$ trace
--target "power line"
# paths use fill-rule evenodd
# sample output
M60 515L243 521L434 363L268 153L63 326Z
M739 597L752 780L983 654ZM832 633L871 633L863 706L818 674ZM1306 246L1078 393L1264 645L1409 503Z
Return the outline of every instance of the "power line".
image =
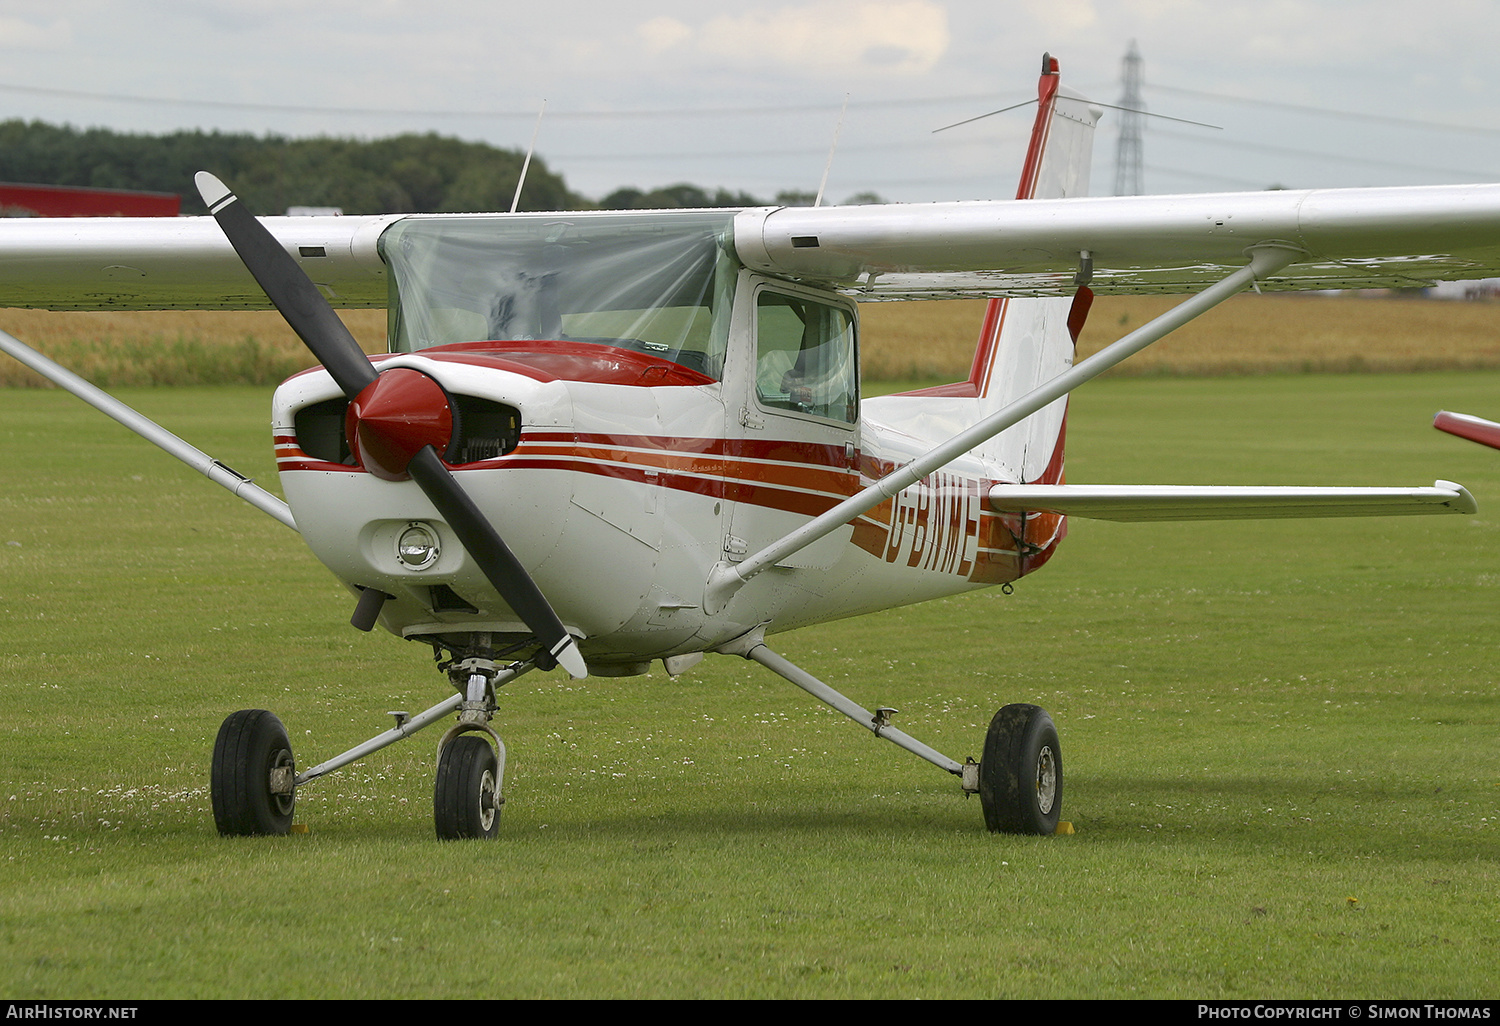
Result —
M1492 170L1483 172L1426 165L1315 151L1269 144L1239 141L1214 137L1198 136L1162 129L1155 134L1199 144L1261 153L1312 159L1365 166L1426 173L1434 172L1456 176L1468 180L1492 180L1498 177Z
M697 149L673 152L574 152L550 150L547 159L554 164L565 162L618 162L652 160L754 160L766 158L798 158L822 156L827 150L817 143L793 148L753 148L726 150ZM862 153L869 154L907 153L930 154L941 152L949 154L965 150L989 150L1006 140L1002 137L989 136L975 139L955 138L933 141L924 136L874 143L840 146L841 155Z
M535 117L534 111L478 110L456 110L300 105L129 95L0 83L0 91L66 99L159 106L176 106L299 114L367 116L450 117L529 120ZM794 104L706 108L696 107L625 110L564 110L549 112L548 120L621 120L647 118L723 117L836 111L842 103ZM965 95L879 100L851 101L849 107L875 110L988 102L994 99L992 94Z
M1162 176L1215 185L1220 187L1218 191L1228 187L1234 191L1264 191L1267 187L1264 181L1258 181L1209 173L1191 171L1178 167L1166 167L1148 164L1143 167L1155 176Z
M1395 117L1391 115L1372 114L1255 98L1163 85L1153 82L1150 87L1154 91L1184 96L1349 120L1355 120L1431 130L1456 132L1500 138L1500 129L1466 125L1458 125L1428 120Z

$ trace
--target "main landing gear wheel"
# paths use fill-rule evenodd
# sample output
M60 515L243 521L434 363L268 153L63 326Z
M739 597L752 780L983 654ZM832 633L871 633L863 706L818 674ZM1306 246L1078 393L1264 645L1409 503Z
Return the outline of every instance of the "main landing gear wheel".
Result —
M1058 734L1048 713L1036 705L1014 704L1000 709L990 723L979 771L979 792L987 826L991 832L1042 835L1055 834L1061 814L1063 775Z
M290 829L295 801L293 783L295 764L286 730L276 715L264 710L243 710L230 715L221 726L215 742L211 774L211 793L215 824L220 834L225 836L286 835Z
M443 748L439 761L434 792L434 808L436 832L440 840L453 840L475 838L494 839L498 833L501 798L497 787L498 762L493 748L484 738L470 734L456 737Z

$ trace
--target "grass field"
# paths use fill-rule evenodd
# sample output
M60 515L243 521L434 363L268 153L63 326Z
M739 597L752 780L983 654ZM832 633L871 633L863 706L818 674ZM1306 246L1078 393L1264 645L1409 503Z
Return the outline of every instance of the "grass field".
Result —
M1478 517L1132 526L1076 521L1056 560L1008 596L992 591L786 635L778 648L863 703L898 707L901 727L957 757L976 754L995 706L1031 700L1050 708L1063 736L1070 838L992 837L949 777L859 729L755 665L713 656L687 675L571 682L556 674L529 676L504 689L498 727L509 745L508 798L498 844L440 844L431 838L432 731L309 787L298 799L303 836L225 841L213 833L206 765L219 721L237 707L277 710L306 765L386 727L385 709L427 707L445 691L426 649L348 627L349 599L294 536L63 394L26 388L0 393L0 667L0 997L892 997L1493 998L1500 989L1500 707L1495 688L1500 571L1500 455L1430 429L1436 408L1500 414L1500 372L1119 379L1092 383L1073 397L1068 476L1075 482L1425 484L1441 476L1466 483L1482 504ZM247 388L129 389L123 398L274 489L265 390Z

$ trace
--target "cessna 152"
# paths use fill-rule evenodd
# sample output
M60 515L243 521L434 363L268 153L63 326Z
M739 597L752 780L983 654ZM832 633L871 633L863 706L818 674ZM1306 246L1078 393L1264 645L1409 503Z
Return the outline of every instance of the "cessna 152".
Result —
M1096 106L1060 89L1056 62L1046 57L1017 201L815 208L256 219L210 174L197 183L215 218L8 222L0 233L0 304L73 308L278 307L323 365L283 383L273 398L273 433L285 503L4 334L5 349L295 530L357 599L353 622L433 646L455 694L340 756L300 771L280 719L264 709L234 712L219 731L211 763L214 818L222 834L286 833L299 787L456 712L440 747L435 789L436 833L445 838L494 836L502 800L505 748L491 726L496 688L535 668L611 676L643 673L654 660L677 675L711 652L753 659L862 724L959 778L963 792L979 794L990 830L1049 834L1058 826L1064 782L1058 734L1045 710L1012 704L996 713L978 761L960 762L924 745L775 653L766 640L777 632L1017 580L1052 558L1070 515L1130 520L1474 512L1468 492L1445 481L1428 488L1091 487L1063 482L1066 397L1072 389L1240 290L1358 287L1487 276L1500 272L1500 185L1085 199ZM968 381L901 395L860 398L857 301L948 296L991 296ZM1095 291L1187 293L1180 306L1075 365L1073 347ZM366 358L329 303L389 308L389 354Z

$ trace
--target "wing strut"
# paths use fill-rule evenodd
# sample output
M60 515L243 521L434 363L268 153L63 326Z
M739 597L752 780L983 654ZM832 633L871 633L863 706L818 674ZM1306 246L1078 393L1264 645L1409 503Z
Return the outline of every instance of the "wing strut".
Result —
M39 374L65 389L245 501L293 530L298 530L288 504L226 465L204 453L127 405L8 334L0 330L0 348Z
M705 591L704 610L711 615L720 611L749 579L877 506L928 475L1136 353L1235 294L1291 264L1303 253L1289 244L1266 243L1250 248L1251 262L1002 409L869 486L739 563L720 562L711 573Z

